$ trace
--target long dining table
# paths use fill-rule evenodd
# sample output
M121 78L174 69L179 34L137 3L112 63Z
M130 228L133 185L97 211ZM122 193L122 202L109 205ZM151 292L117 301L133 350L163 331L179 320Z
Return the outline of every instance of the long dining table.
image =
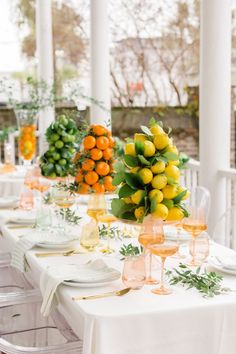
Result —
M187 290L181 286L173 286L173 294L162 296L151 293L153 286L145 285L141 290L132 290L123 296L114 296L98 299L73 301L73 297L78 296L99 294L125 288L120 279L105 286L99 287L83 288L60 285L57 291L59 309L75 332L83 341L83 354L218 354L236 354L236 292L219 295L212 298L205 298L194 289ZM38 246L26 252L26 257L29 268L26 275L35 287L39 286L41 273L50 266L55 265L59 268L64 264L83 264L92 259L102 258L107 264L122 271L123 263L120 259L118 252L110 255L104 255L99 252L90 252L82 254L77 254L67 257L63 256L39 258L34 254L43 250ZM1 250L12 252L21 235L28 234L33 231L29 228L12 229L6 224L1 226L2 236L0 240ZM210 251L212 255L231 255L233 251L211 242ZM224 285L236 291L236 276L224 274ZM179 265L177 260L171 257L167 261L167 268ZM118 249L122 241L113 242L113 246ZM160 268L153 273L158 277Z

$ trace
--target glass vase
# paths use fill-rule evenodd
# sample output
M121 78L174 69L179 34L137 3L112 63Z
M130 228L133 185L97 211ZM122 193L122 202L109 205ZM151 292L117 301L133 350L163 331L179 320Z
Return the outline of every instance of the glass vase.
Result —
M19 132L19 139L18 143L19 147L19 156L22 161L24 166L29 166L34 158L35 158L36 152L36 133L37 121L37 117L35 113L29 110L17 110L15 113L16 115Z

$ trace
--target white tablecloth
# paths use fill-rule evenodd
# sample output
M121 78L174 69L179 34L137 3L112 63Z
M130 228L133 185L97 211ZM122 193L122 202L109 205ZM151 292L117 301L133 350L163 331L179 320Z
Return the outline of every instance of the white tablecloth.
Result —
M173 287L174 293L168 296L160 296L150 293L151 287L146 285L142 290L132 291L122 297L113 297L94 300L72 302L72 296L96 294L124 288L121 279L105 287L83 289L60 286L59 290L60 310L65 316L74 330L84 342L84 354L214 354L236 354L236 293L231 293L227 295L220 295L210 299L205 299L194 290L186 290L179 286ZM27 252L27 259L31 269L29 276L38 284L42 270L52 264L60 266L61 262L76 263L83 263L97 255L92 253L84 255L80 254L69 257L36 258L34 254L36 249ZM12 249L17 239L17 235L23 234L23 230L11 230L4 226L2 242L4 249ZM117 256L109 256L104 259L110 265L122 268L122 265ZM236 277L225 275L224 280L224 285L236 289ZM212 248L212 252L218 254L227 253L231 251L215 244ZM170 259L169 264L177 261ZM31 232L27 228L24 232Z
M17 167L17 170L14 172L6 174L0 174L0 197L13 196L19 196L23 185L24 179L25 171L22 167Z

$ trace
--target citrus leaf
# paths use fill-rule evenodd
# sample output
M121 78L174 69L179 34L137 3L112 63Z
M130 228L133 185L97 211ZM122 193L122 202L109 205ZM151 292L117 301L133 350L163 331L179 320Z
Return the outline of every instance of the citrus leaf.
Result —
M141 129L145 134L149 136L153 136L153 135L149 129L148 127L141 125Z
M172 200L165 198L164 198L161 203L163 204L169 209L173 208L174 204L173 200Z
M185 190L180 193L174 198L173 199L174 204L178 204L186 194L187 192L187 190Z
M121 213L123 207L126 205L124 201L120 199L116 198L114 198L113 200L112 198L111 206L112 214L115 216L119 217Z
M121 216L122 219L130 220L135 221L136 219L136 218L133 212L131 211L126 211L122 213Z
M143 154L144 150L144 146L143 142L139 141L136 141L135 144L135 150L137 154Z
M112 181L112 185L117 186L122 182L123 182L125 177L125 173L123 172L119 172L115 174Z
M141 179L138 174L130 173L125 173L125 175L124 177L126 182L131 188L136 189L134 190L141 189L143 186L143 184Z
M175 185L179 183L174 179L175 178L169 177L167 176L167 181L169 185Z
M165 163L169 162L168 161L168 159L163 156L160 156L156 157L156 159L157 161L161 161Z
M184 214L184 217L189 217L189 213L186 208L181 205L180 206L180 207Z
M149 122L149 126L152 127L156 125L157 124L156 121L154 117L153 117L151 118L150 118Z
M169 160L169 161L172 160L170 161L175 161L179 159L179 156L176 154L172 152L166 152L161 156L163 156Z
M135 156L129 155L124 155L124 160L127 165L127 166L132 167L137 167L138 165L138 160Z
M122 161L119 161L113 164L113 165L115 172L123 172L125 171L125 167Z
M119 198L128 197L135 193L135 190L128 185L126 184L124 185L120 188L120 189L118 193L119 197Z
M151 213L152 213L156 210L157 204L157 202L155 198L154 197L151 201Z
M140 161L142 165L146 165L147 166L151 165L150 161L148 161L143 155L139 155L137 156L139 161Z

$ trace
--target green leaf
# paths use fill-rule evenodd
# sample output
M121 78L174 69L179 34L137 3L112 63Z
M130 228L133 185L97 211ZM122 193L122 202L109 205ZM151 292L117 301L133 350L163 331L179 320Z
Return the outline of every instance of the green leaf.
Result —
M141 189L143 186L143 184L141 179L138 174L130 173L125 173L125 175L124 177L126 182L131 188L136 189L134 190Z
M134 194L135 192L136 191L127 184L124 184L120 189L118 193L120 199L121 198L128 197Z
M133 156L129 155L124 155L124 160L127 165L127 166L132 167L137 167L139 164L139 162L137 158Z
M141 129L145 134L149 136L153 136L153 135L149 129L148 127L141 125Z
M125 173L123 172L119 172L115 174L112 181L112 185L117 186L122 182L123 182L125 177Z
M156 125L157 123L156 124L156 120L153 116L152 118L150 118L149 122L149 126L152 127Z
M144 150L144 146L143 142L139 141L136 141L135 144L135 150L137 154L143 154Z
M130 220L136 221L136 216L135 218L134 212L130 211L125 211L121 214L121 218L125 219Z
M111 206L112 214L117 217L121 217L120 216L122 210L126 205L124 201L120 199L116 198L114 198L113 200L112 198Z
M187 190L185 190L180 193L174 198L173 199L174 204L178 204L186 194L187 192Z
M178 184L178 183L175 179L171 177L167 177L167 181L169 185L174 185Z
M115 172L125 172L125 167L123 162L121 161L119 161L113 164L113 165Z
M154 197L151 201L151 213L152 213L156 210L157 204L157 202L155 198Z
M151 165L151 162L146 159L143 155L138 155L138 157L137 155L138 159L142 165L148 166Z
M161 203L163 204L169 209L173 208L174 204L173 200L165 198L164 198Z
M189 217L189 213L185 207L182 206L184 205L181 205L179 206L182 211L183 211L184 215L184 217Z
M172 152L166 152L161 155L168 159L168 161L175 161L179 159L179 156L176 154Z

